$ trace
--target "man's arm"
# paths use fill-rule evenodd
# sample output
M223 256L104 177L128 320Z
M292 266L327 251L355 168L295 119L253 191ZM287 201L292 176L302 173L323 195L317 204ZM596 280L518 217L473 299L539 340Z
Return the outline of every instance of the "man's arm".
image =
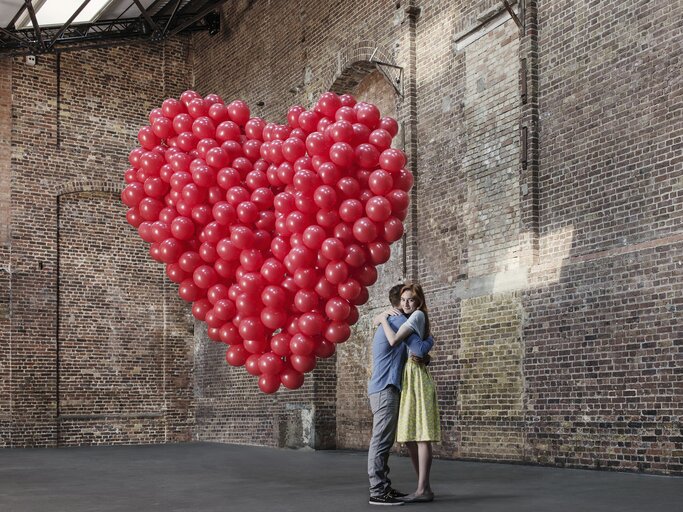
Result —
M414 333L404 340L404 342L409 349L411 353L421 358L428 354L434 344L434 340L432 336L427 337L424 341L418 335Z

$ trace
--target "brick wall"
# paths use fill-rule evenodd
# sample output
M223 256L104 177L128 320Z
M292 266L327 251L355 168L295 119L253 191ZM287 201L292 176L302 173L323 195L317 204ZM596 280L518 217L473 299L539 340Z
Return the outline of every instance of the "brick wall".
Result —
M69 440L149 442L138 433L161 423L170 438L208 440L275 446L365 448L370 427L364 392L370 364L371 314L384 304L387 284L402 275L425 285L436 342L431 370L438 387L444 441L435 450L440 457L522 462L683 474L681 432L682 230L683 183L680 60L681 30L675 2L624 0L557 2L534 0L512 3L524 13L526 30L522 34L497 1L432 1L266 2L245 0L224 6L220 35L195 34L187 48L181 42L133 51L102 50L62 56L61 115L56 117L55 61L42 56L34 69L12 62L12 257L0 247L14 274L0 273L0 322L9 322L9 287L12 291L11 343L0 350L0 374L5 382L11 365L11 386L0 384L0 441L6 445L49 444L55 437L54 340L56 297L56 199L61 185L75 179L118 183L135 130L151 106L187 87L248 101L254 114L281 123L291 104L309 106L322 91L354 92L394 112L402 126L401 140L417 178L404 246L398 245L351 338L335 357L321 364L300 390L267 397L256 391L253 378L224 364L224 345L207 340L203 325L190 325L186 305L165 294L167 358L161 371L154 356L139 368L153 377L139 393L149 392L148 413L163 402L154 392L163 380L169 409L164 420L151 416L124 422L69 424ZM88 204L106 225L116 206L113 184L64 196L76 220ZM385 79L368 60L372 57L404 69L387 68ZM82 254L90 266L97 265L98 252L89 246ZM100 268L117 268L124 260L113 260ZM61 148L55 148L58 118ZM527 77L519 73L524 59Z
M161 46L141 46L40 56L36 66L26 66L19 58L4 66L12 72L3 76L3 103L11 97L11 161L3 160L0 183L6 182L7 167L11 173L11 252L5 253L2 278L3 319L12 311L8 329L2 329L0 414L2 446L50 446L58 444L156 442L188 440L193 412L190 399L191 351L187 334L187 311L160 278L164 269L151 263L136 232L124 222L125 207L120 203L121 177L138 128L146 122L146 113L168 94L179 94L188 85L187 41L173 41ZM3 128L9 120L3 115Z

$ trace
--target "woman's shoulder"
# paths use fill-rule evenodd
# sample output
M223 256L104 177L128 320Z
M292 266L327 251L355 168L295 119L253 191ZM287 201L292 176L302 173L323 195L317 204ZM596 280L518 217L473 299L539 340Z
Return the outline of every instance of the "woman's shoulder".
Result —
M416 310L411 314L411 318L415 317L415 320L425 319L425 315L423 311L421 310Z

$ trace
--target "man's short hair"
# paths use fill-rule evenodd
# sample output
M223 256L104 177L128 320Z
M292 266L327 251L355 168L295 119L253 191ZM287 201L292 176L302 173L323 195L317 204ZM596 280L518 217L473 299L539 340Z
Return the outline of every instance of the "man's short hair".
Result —
M399 284L392 287L389 292L389 298L390 302L393 307L397 307L400 305L401 291L404 285L405 284Z

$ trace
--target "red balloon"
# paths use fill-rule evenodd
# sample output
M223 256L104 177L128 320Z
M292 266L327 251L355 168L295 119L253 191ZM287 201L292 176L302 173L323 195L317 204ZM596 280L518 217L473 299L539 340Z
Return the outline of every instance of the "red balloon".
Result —
M349 177L345 177L338 180L337 187L345 198L357 198L360 192L360 186L359 182L355 178Z
M138 140L143 149L151 150L155 148L161 141L159 137L155 134L151 126L143 126L138 132Z
M355 222L353 228L353 232L354 236L359 242L364 243L368 243L376 239L377 235L377 227L373 221L367 217L362 217Z
M262 135L263 129L266 125L265 121L260 118L253 118L248 120L244 127L245 134L249 139L253 139L262 140Z
M393 148L389 148L382 152L379 159L379 164L382 169L392 173L397 173L405 166L406 160L405 154L400 150Z
M383 230L383 237L387 242L392 243L400 239L403 235L404 229L402 221L395 217L391 217L384 223Z
M303 385L304 379L304 375L293 368L285 368L280 374L280 378L282 385L289 389L295 390L299 388Z
M243 226L234 226L231 231L230 241L238 248L241 249L248 249L253 247L255 242L255 236L253 231L247 227Z
M166 263L173 263L177 262L182 253L184 248L182 243L177 240L173 238L168 238L159 244L160 260Z
M287 119L290 127L295 128L299 128L299 123L298 119L301 113L305 111L305 108L299 105L290 107L287 114Z
M407 192L403 190L399 189L395 189L390 192L386 195L386 199L390 202L392 212L396 212L403 211L407 209L409 205L409 196Z
M377 222L382 222L387 220L390 216L392 212L392 203L387 198L380 196L374 196L366 202L365 212L370 220ZM397 190L394 192L406 194L405 192Z
M166 274L172 282L179 284L184 280L188 278L189 274L180 268L180 266L176 263L170 263L172 264L167 264L166 269Z
M285 357L291 355L290 343L291 337L289 334L282 332L273 336L271 340L270 345L272 352L280 356Z
M351 300L350 302L354 305L361 305L366 303L369 299L369 293L367 289L368 288L362 287L360 293L356 298Z
M316 365L316 360L314 356L292 355L290 358L290 362L294 370L303 373L307 373L315 369Z
M346 222L352 223L359 219L363 216L363 205L359 200L355 199L345 199L341 204L339 208L339 214L340 218Z
M212 210L212 214L215 220L219 223L225 226L231 225L236 219L236 213L234 207L228 203L224 201L219 201L213 205Z
M239 325L239 332L243 339L258 340L265 338L265 329L259 318L255 317L247 317L242 319ZM239 309L239 302L238 307Z
M341 261L332 261L326 266L325 271L325 276L328 281L333 285L337 285L343 282L348 278L349 274L348 266L345 262Z
M295 271L293 278L295 283L299 288L304 289L313 289L316 285L320 277L317 271L312 268L300 268Z
M316 222L322 227L328 228L332 228L338 224L340 220L337 212L333 210L331 211L319 210L316 215Z
M389 148L391 144L393 136L386 130L381 127L371 132L368 139L371 144L377 148L377 150L382 151Z
M191 273L199 266L203 263L203 261L198 252L192 251L186 251L179 257L178 262L181 269L186 272Z
M194 317L201 321L205 320L206 313L212 309L211 305L207 299L202 299L193 303L192 309L192 313Z
M178 292L179 296L184 300L188 302L193 302L198 299L202 297L202 291L195 284L191 279L186 279L179 285Z
M331 92L324 92L321 96L316 105L315 110L319 112L328 117L332 117L333 118L336 112L342 105L340 98L335 93Z
M229 288L223 284L219 283L210 287L207 291L207 297L210 303L214 305L220 300L225 299L229 297Z
M359 166L365 169L375 168L378 164L380 153L374 145L366 143L362 143L355 148L355 159Z
M242 366L245 364L249 354L246 350L243 345L232 345L227 349L226 354L226 362L232 366Z
M384 117L380 119L379 128L386 130L393 138L398 133L399 127L398 122L394 119L390 117Z
M357 122L356 112L350 107L353 105L344 105L335 113L335 117L336 121L345 121L353 124Z
M325 359L331 357L335 352L336 347L332 342L325 340L321 340L318 344L314 353L315 356Z
M237 311L234 302L227 298L223 298L216 301L214 305L214 313L216 317L224 321L231 320L235 315Z
M268 283L273 284L277 284L281 282L285 275L286 269L281 262L274 258L269 258L261 267L260 273Z
M327 238L322 244L320 253L326 258L331 261L336 260L341 260L345 256L346 250L342 241L336 238Z
M272 394L276 392L279 388L281 383L279 375L268 374L264 374L259 377L258 384L260 390L266 394Z
M250 375L258 376L262 373L259 367L259 361L260 355L256 353L250 355L247 359L245 363L245 368Z
M355 279L351 278L346 281L339 284L338 287L339 296L347 300L353 300L357 298L361 293L362 287Z
M303 233L302 238L303 244L307 247L313 250L318 250L321 246L326 237L326 232L321 226L313 225L306 228Z
M298 311L304 313L309 312L317 308L318 304L318 294L311 290L300 290L295 294L294 301L294 305Z
M339 297L335 297L328 300L325 307L325 312L328 318L334 321L342 321L346 319L349 315L351 310L349 303L345 300Z
M249 293L242 293L237 296L235 301L236 307L238 311L241 315L248 316L256 315L260 314L263 306L257 299L252 291L247 292ZM250 336L242 336L247 338Z
M170 119L172 119L177 115L185 111L185 106L179 101L173 98L168 98L162 102L161 110L164 116Z
M231 120L236 123L240 126L245 126L248 121L249 121L250 113L249 109L246 103L240 100L235 100L228 105L228 113Z
M137 182L127 185L123 190L121 196L122 201L129 207L136 207L146 196L143 184Z
M138 209L134 207L128 210L126 214L126 218L128 223L132 226L136 228L140 226L143 221Z
M342 322L332 322L325 332L325 339L330 341L333 343L342 343L349 339L351 335L351 330L348 325Z
M318 313L310 312L311 313L306 313L300 316L298 322L298 326L301 332L310 336L316 335L321 333L324 326L324 320L322 316Z
M315 339L309 336L299 333L294 335L291 339L290 344L290 349L292 353L296 355L307 356L312 355L316 347Z
M353 276L362 286L370 286L376 282L378 275L376 270L374 266L370 264L366 264L359 268L354 271Z
M323 155L327 155L329 151L330 145L325 139L322 133L318 132L312 132L306 139L305 145L309 155L318 156Z
M355 157L355 153L353 148L348 142L335 142L329 150L329 157L332 162L344 170L349 167L354 163Z
M276 309L283 309L287 305L288 299L287 292L279 286L270 285L265 287L261 294L261 299L264 305Z
M315 287L315 290L318 295L323 298L328 299L336 295L337 291L336 286L331 283L324 277L321 277Z
M315 131L320 117L316 112L309 111L305 111L300 114L298 119L299 127L309 133Z
M280 309L275 309L267 307L261 311L260 318L263 325L269 329L274 330L280 328L284 326L287 320L287 316L284 310Z
M284 364L281 358L277 355L271 352L267 352L259 357L258 364L261 373L268 375L276 375L280 373L284 368Z
M369 189L375 194L380 196L389 193L392 189L394 182L391 174L384 170L379 169L372 172L369 177L368 184Z
M352 124L348 121L344 120L339 120L332 124L327 128L325 133L335 142L344 142L348 143L352 142L354 135Z
M306 145L304 141L296 137L289 137L282 145L282 156L288 161L294 163L298 159L306 155Z
M368 251L370 255L370 260L373 265L377 265L382 264L388 261L390 257L390 247L388 243L382 242L373 242L368 245Z
M267 347L268 343L265 338L260 338L258 339L245 339L243 343L246 350L253 354L262 354Z
M227 322L220 328L219 333L220 341L227 344L232 345L237 345L241 346L242 341L239 335L237 327L231 322Z
M218 277L213 267L208 265L201 265L194 271L193 276L193 281L198 287L206 289L217 283Z

